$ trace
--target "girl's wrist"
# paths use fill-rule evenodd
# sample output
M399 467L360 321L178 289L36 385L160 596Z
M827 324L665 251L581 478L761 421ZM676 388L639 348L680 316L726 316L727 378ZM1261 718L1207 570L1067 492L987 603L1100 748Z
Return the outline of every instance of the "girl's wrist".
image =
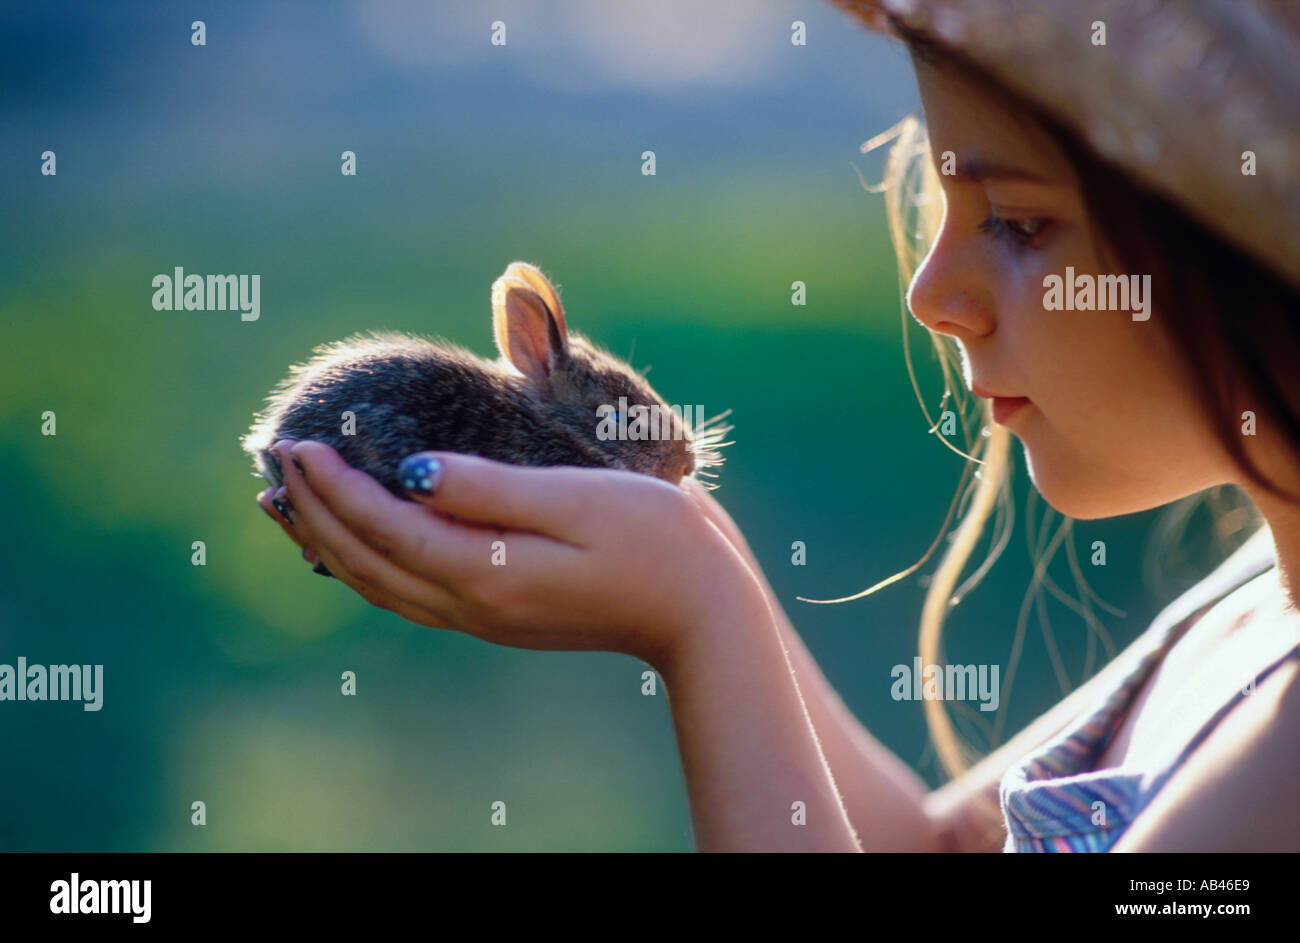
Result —
M742 644L749 633L771 631L773 617L764 590L746 565L737 557L723 567L706 598L687 608L684 624L671 634L669 642L649 663L669 683L684 672L715 658L729 647Z

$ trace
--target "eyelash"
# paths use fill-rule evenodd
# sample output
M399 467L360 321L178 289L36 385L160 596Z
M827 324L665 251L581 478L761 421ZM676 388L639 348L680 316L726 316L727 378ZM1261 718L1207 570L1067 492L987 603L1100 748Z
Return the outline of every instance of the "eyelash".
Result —
M1046 218L1033 218L1022 220L1013 220L991 215L988 219L979 225L980 230L991 234L996 238L1006 240L1019 247L1034 248L1035 244L1049 227L1051 221ZM1025 224L1037 224L1037 228L1028 233L1016 228Z

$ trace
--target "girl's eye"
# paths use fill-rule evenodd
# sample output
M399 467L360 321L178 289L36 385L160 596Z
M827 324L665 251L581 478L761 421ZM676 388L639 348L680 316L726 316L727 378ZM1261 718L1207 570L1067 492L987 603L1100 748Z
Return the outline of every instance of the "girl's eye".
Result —
M1022 246L1032 246L1047 228L1050 222L1048 218L1033 218L1020 220L1003 218L991 215L979 227L982 231L989 232L997 238L1005 239Z

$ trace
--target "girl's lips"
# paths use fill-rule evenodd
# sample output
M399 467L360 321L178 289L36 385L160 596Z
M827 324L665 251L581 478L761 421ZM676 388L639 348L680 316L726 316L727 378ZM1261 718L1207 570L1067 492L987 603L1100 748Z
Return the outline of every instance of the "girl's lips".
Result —
M1021 397L992 397L992 413L994 421L1004 425L1009 418L1030 402L1029 398Z
M999 396L977 385L972 385L971 390L975 395L992 400L992 414L994 421L1000 424L1005 424L1010 417L1031 402L1028 397L1012 396Z

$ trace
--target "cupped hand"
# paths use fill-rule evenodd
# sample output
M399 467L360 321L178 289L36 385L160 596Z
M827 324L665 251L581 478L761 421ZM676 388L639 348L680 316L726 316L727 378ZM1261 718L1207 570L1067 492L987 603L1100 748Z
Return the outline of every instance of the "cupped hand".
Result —
M291 508L292 522L275 512L269 488L258 500L295 541L368 602L423 625L456 629L493 643L522 648L620 651L656 665L673 655L685 633L722 607L763 596L742 537L719 506L689 481L679 488L645 475L608 469L523 467L456 453L426 452L407 460L403 475L412 500L397 499L372 477L350 466L330 447L312 440L276 444ZM723 529L729 526L741 543L737 547Z

